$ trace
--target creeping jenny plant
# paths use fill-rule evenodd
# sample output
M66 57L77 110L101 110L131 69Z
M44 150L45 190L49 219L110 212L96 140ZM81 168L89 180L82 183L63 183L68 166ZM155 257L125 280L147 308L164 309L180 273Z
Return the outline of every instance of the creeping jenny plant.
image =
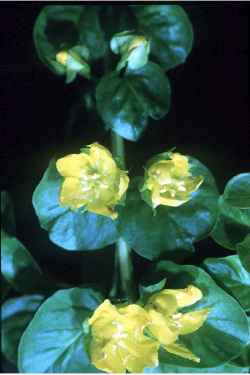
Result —
M250 284L249 264L250 204L250 173L243 173L230 180L220 197L213 176L206 166L192 156L184 155L181 149L167 151L152 157L149 161L141 160L141 176L134 176L133 165L126 165L124 139L135 142L143 135L151 121L163 118L169 112L171 91L166 72L185 62L191 52L193 43L193 31L191 23L184 9L178 5L148 4L139 5L130 4L118 7L111 4L97 5L47 5L38 16L34 28L34 42L40 60L55 74L66 78L66 84L76 81L81 89L81 110L84 111L82 96L88 99L87 109L97 113L98 120L111 135L111 144L94 138L90 145L82 136L80 141L83 148L62 156L55 155L34 191L32 202L41 227L48 232L49 238L66 257L66 251L83 252L92 252L90 259L111 255L114 246L114 260L105 279L103 270L94 270L91 261L83 263L83 269L90 268L93 284L87 284L84 277L70 285L48 281L30 253L16 237L13 209L9 195L5 191L1 196L1 206L3 218L1 266L5 289L4 299L11 288L26 295L4 301L2 318L3 330L2 340L3 354L18 366L20 373L88 373L102 371L110 373L143 372L249 372L249 316ZM210 235L217 243L238 253L232 257L209 259L203 263L209 274L200 267L188 265L188 256L195 256L195 244ZM148 271L138 274L134 255L148 260ZM74 84L68 86L69 93L74 90ZM172 148L166 141L165 150Z

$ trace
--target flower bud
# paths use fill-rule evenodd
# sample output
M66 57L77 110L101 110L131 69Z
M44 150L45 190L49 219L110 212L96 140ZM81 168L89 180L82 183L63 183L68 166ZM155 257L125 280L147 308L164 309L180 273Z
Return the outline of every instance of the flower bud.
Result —
M65 50L61 51L56 54L56 59L57 63L61 64L65 69L66 77L66 82L68 83L72 82L75 78L77 74L81 75L88 79L90 78L90 67L88 63L89 57L89 52L87 48L83 46L75 46L67 51Z
M148 167L145 172L144 183L140 190L142 197L149 205L155 209L157 206L162 205L173 207L177 207L192 199L192 193L196 191L200 186L204 179L202 176L192 176L190 169L190 165L187 157L177 153L168 152L168 153L161 154L154 158L148 163Z
M57 160L56 166L59 173L64 179L61 188L59 200L61 205L68 207L73 210L83 208L88 211L114 219L118 216L114 209L116 205L120 203L128 187L129 179L126 172L119 169L110 152L104 147L97 143L94 143L81 150L83 151L79 154L72 154Z
M111 41L111 48L114 53L122 55L117 67L118 72L127 65L128 68L132 70L141 68L148 63L148 57L150 50L150 42L142 35L137 35L130 31L125 31L114 35Z

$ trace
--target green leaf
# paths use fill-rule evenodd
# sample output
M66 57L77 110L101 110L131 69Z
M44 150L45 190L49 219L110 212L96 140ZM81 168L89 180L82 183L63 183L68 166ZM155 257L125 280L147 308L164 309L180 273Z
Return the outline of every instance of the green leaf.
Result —
M161 349L159 357L160 364L166 366L185 367L191 369L195 368L200 369L216 367L224 364L236 357L240 355L242 351L248 343L249 337L249 330L247 316L239 304L233 298L220 288L204 270L194 266L185 266L179 265L166 261L161 261L155 267L152 273L161 277L166 277L168 281L167 288L184 288L191 284L199 288L203 294L203 298L194 305L193 305L182 310L186 312L198 310L204 308L211 308L207 319L201 328L192 334L181 336L180 342L182 343L197 356L200 358L200 363L196 363L171 354Z
M11 199L10 194L6 191L1 191L1 227L7 232L14 235L16 232L16 227L14 213L13 203Z
M209 368L198 368L178 366L171 365L163 363L160 363L156 368L150 369L146 369L145 373L199 373L232 373L236 374L241 373L249 373L249 368L246 366L238 366L235 364L230 362L224 364L220 366Z
M82 46L89 48L91 61L101 58L105 53L107 48L105 42L103 32L100 25L98 13L96 7L90 7L79 5L48 5L41 11L36 20L33 33L35 46L39 57L43 63L49 67L55 74L62 75L66 74L66 67L56 61L56 56L58 52L67 51L73 47ZM71 79L67 78L68 83L73 80L73 75L71 74ZM67 72L68 77L70 73Z
M105 40L105 36L100 24L99 16L97 8L92 5L90 6L86 6L84 12L81 13L79 25L80 36L80 43L86 45L90 52L90 56L91 60L96 60L102 58L107 52L108 47Z
M0 283L1 289L1 302L3 302L6 298L9 292L11 287L10 286L10 285L5 279L2 274L1 272L1 285Z
M207 270L213 278L218 284L235 298L241 305L245 311L250 311L250 273L245 270L242 266L239 257L236 255L223 258L209 258L204 261L204 265Z
M17 365L17 353L19 341L22 335L28 324L44 298L44 296L35 294L9 299L3 304L1 308L1 326L2 330L1 337L1 342L2 352L9 361Z
M132 184L127 194L126 206L120 210L119 217L119 228L121 235L131 247L135 251L140 255L149 259L155 259L166 252L194 251L193 243L206 237L211 231L216 219L217 213L217 204L218 194L214 179L209 170L196 159L189 157L189 161L192 175L203 175L204 181L198 190L192 194L192 198L186 203L178 207L159 206L156 210L156 216L152 209L143 201L139 192L137 184Z
M99 372L91 364L84 347L84 336L83 323L85 319L91 315L103 299L100 293L88 288L74 288L67 290L62 290L56 293L44 302L39 309L23 335L19 347L18 366L20 372L29 373L82 373Z
M226 203L234 207L243 208L250 208L250 173L244 173L236 176L231 179L226 186L224 193L224 199Z
M171 69L184 62L191 51L193 43L193 29L188 17L183 8L177 5L134 5L132 9L138 21L139 28L150 40L152 54L164 69Z
M242 242L237 244L237 250L240 260L241 261L244 268L249 272L250 272L250 234L246 236L246 238Z
M111 129L122 137L132 141L137 141L148 124L149 118L150 117L156 120L161 118L166 115L169 110L170 104L170 87L168 79L161 68L157 65L153 63L148 63L142 68L135 70L128 70L121 78L117 72L112 72L103 77L97 86L96 93L97 109L107 129Z
M57 245L67 250L93 250L102 248L115 242L118 237L116 221L104 216L95 214L88 212L72 211L65 207L60 206L59 201L60 190L62 182L62 178L56 170L55 160L51 160L49 166L33 194L33 205L40 222L42 228L48 231L50 240Z
M35 46L39 57L43 63L49 67L54 73L61 75L65 73L65 67L56 61L56 54L62 50L66 50L80 43L79 36L79 32L78 27L81 15L84 10L84 6L72 5L48 5L42 9L36 20L34 27L33 34Z
M27 293L35 290L41 282L42 278L42 273L39 266L29 252L21 242L16 238L8 234L2 230L1 233L1 271L5 279L10 283L12 287L18 291Z
M211 234L211 235L215 242L228 249L235 250L238 243L243 241L246 236L250 233L250 213L249 198L250 192L249 188L250 182L249 178L250 174L246 173L233 177L227 184L224 193L219 200L219 215L215 226Z

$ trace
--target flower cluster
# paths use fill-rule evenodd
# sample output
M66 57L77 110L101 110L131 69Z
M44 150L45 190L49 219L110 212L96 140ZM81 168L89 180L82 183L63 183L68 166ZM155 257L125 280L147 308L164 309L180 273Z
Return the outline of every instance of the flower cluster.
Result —
M72 154L57 160L56 166L59 173L64 179L61 189L60 196L60 204L74 210L76 210L83 207L90 212L116 219L118 214L115 211L115 206L121 202L130 182L126 172L120 169L109 150L97 143L93 143L82 150L81 154ZM161 158L160 154L155 161L150 164L146 170L144 182L140 189L142 197L153 209L160 205L164 205L173 207L177 207L188 201L192 198L191 194L197 190L203 181L203 176L192 176L190 169L190 165L187 157L177 153L167 153L169 159Z
M125 306L115 306L111 304L109 300L105 300L95 311L91 318L88 321L91 331L90 351L91 361L98 369L109 373L142 372L146 368L156 367L158 364L158 351L160 347L169 352L177 356L197 362L201 362L199 358L180 342L180 337L194 332L202 326L208 315L210 309L206 308L185 313L178 311L184 307L192 305L202 298L202 293L196 286L190 285L184 289L165 289L151 296L143 307L138 304L132 304Z
M60 196L60 201L61 205L68 207L73 210L83 207L90 212L116 219L117 214L114 210L115 207L121 200L128 187L129 179L125 171L120 170L117 165L110 152L104 147L97 143L94 143L81 150L83 151L79 154L72 154L57 160L56 166L58 171L64 178L61 189Z
M203 182L203 176L192 176L190 169L190 165L187 157L177 153L170 153L159 155L156 161L150 163L145 173L144 183L141 189L141 192L144 199L154 208L160 205L164 205L173 207L177 207L191 199L191 193L195 192ZM167 154L167 160L165 157Z

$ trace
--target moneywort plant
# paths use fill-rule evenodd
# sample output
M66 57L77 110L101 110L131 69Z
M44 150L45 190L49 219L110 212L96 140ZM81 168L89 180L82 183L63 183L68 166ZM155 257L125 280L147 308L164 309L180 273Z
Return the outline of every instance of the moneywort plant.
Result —
M120 7L109 5L46 5L37 17L34 27L34 44L40 60L55 74L64 78L70 92L72 82L78 80L96 94L90 105L98 115L98 120L111 135L110 147L103 146L97 138L91 145L82 140L82 148L61 157L53 157L33 194L32 203L41 226L47 233L50 240L65 251L96 251L109 252L110 246L115 246L114 270L110 277L112 288L107 290L101 285L84 285L80 279L78 285L56 283L47 276L17 237L11 197L7 192L1 192L2 222L1 252L2 288L2 353L24 373L70 373L183 372L218 373L229 372L248 373L250 365L250 173L239 174L228 182L222 195L218 191L213 175L203 163L191 155L185 155L173 145L166 144L165 151L143 161L141 177L132 175L126 162L125 141L139 141L151 120L162 119L169 112L171 91L167 72L185 62L191 51L193 43L193 29L187 14L179 5L131 5ZM188 256L194 255L196 243L209 236L224 248L234 251L232 255L224 258L207 258L200 267L188 264ZM132 251L152 262L151 267L138 282L134 276ZM10 290L16 290L17 298L7 298Z

